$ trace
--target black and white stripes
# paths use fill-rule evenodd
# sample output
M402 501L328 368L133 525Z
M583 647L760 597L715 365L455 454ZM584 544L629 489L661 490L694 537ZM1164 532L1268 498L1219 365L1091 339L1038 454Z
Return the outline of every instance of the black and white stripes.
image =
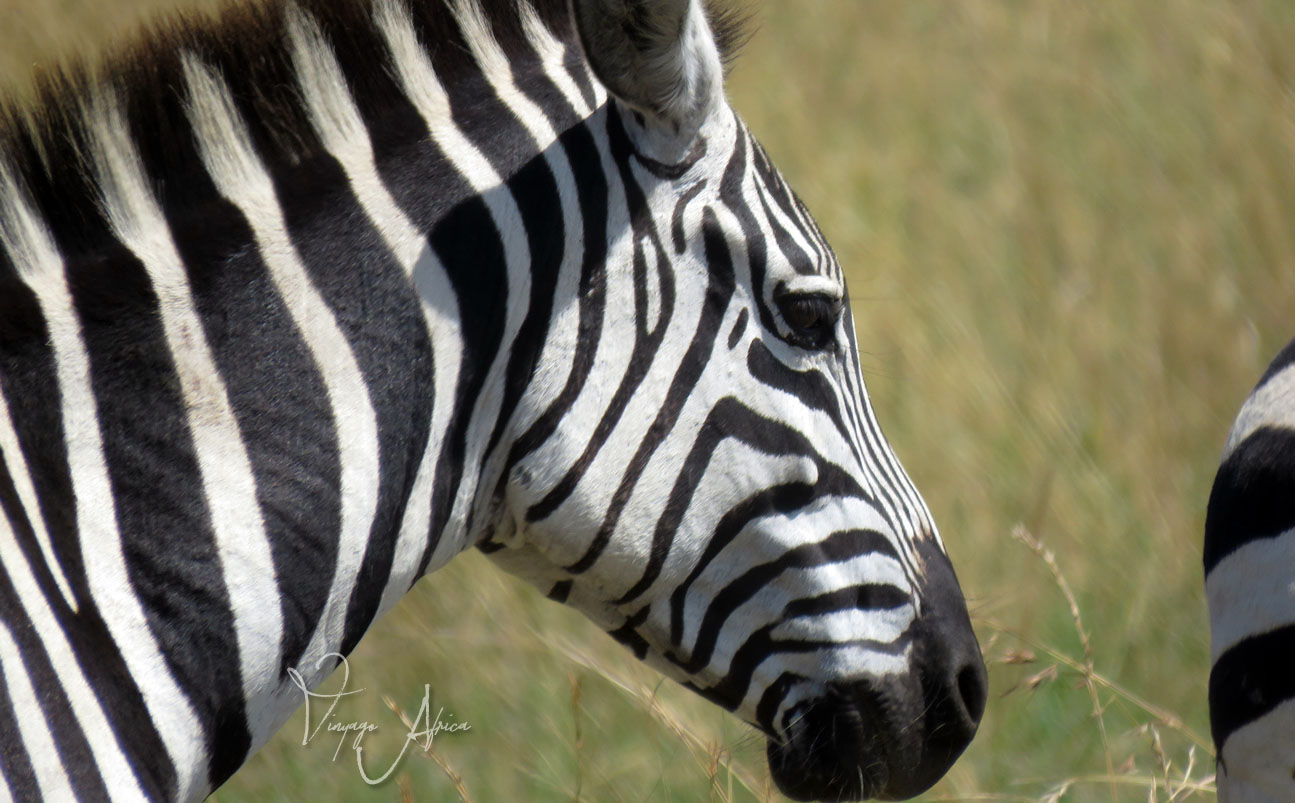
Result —
M793 797L909 796L933 784L972 738L984 704L984 670L957 584L928 511L880 433L861 381L842 270L812 219L722 97L721 43L735 38L729 23L690 0L452 0L303 0L230 10L220 25L176 25L100 71L53 78L35 109L8 112L0 132L0 648L0 789L13 797L196 799L221 783L284 722L301 698L288 669L314 685L415 580L472 546L595 619L637 655L763 730L775 779Z
M1276 358L1241 409L1229 437L1210 499L1205 531L1204 564L1211 621L1212 661L1209 688L1211 726L1219 758L1218 781L1220 800L1249 803L1295 799L1295 344L1293 340Z

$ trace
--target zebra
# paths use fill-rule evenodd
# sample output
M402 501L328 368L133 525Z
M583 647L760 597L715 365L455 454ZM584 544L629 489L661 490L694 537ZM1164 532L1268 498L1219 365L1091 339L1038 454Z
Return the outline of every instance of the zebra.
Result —
M1229 435L1209 499L1205 527L1203 560L1211 629L1211 667L1208 692L1211 727L1217 758L1217 783L1220 800L1235 803L1263 803L1295 799L1295 339L1278 354L1243 405Z
M472 546L557 601L575 606L640 658L760 730L775 783L794 799L914 796L937 781L973 738L986 702L986 672L961 591L930 513L880 431L863 384L842 268L803 204L723 97L723 70L742 33L730 13L689 0L274 0L159 29L103 66L46 74L34 104L7 107L0 129L0 693L0 798L200 799L230 777L301 704L294 677L314 689L414 582Z

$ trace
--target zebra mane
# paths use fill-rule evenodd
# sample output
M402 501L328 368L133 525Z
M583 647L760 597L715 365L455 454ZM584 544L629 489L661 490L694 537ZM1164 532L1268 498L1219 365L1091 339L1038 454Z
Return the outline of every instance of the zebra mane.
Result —
M0 103L0 170L27 193L46 222L66 222L58 238L62 247L91 252L104 245L94 234L79 238L77 231L101 232L100 193L90 170L92 110L107 98L119 109L162 204L183 203L191 181L204 181L186 112L187 96L184 62L196 60L224 78L248 127L258 154L269 164L299 165L325 152L311 125L301 97L287 39L289 10L298 8L313 20L330 44L356 98L376 110L394 102L388 55L373 15L380 0L271 0L227 6L216 18L200 14L177 14L150 25L138 38L96 63L83 60L54 65L36 73L34 99ZM440 0L393 0L404 7L444 82L478 69L448 4ZM515 0L476 0L504 51L526 44ZM561 41L574 42L564 0L530 0L539 17Z
M205 181L186 115L185 59L196 59L227 80L235 102L247 122L257 151L266 162L295 166L323 153L302 102L286 39L290 9L299 9L315 22L331 46L357 100L374 109L389 108L393 85L388 54L373 14L381 0L264 0L227 6L216 16L177 13L150 25L135 40L99 61L78 60L46 67L35 75L32 100L0 99L0 180L7 178L27 194L44 220L65 222L58 239L63 247L84 253L103 247L101 194L88 167L93 107L106 96L120 110L161 203L183 203L190 181ZM447 0L390 0L406 10L443 83L479 70ZM579 48L569 13L569 0L476 0L504 52L529 47L517 7L526 1L556 38L569 48ZM706 7L726 64L748 36L748 12L709 1Z

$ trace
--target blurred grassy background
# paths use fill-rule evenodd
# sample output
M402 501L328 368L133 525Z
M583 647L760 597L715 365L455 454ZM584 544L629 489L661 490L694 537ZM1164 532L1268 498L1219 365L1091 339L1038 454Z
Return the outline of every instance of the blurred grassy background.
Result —
M990 668L992 697L978 740L927 800L1212 800L1206 703L1208 640L1198 555L1205 503L1222 442L1236 409L1270 357L1295 331L1290 304L1295 295L1295 49L1295 6L1283 0L1071 3L911 0L901 3L779 0L758 7L758 31L730 78L731 98L816 214L849 271L865 373L883 426L935 513L966 590ZM391 783L371 791L326 734L301 747L301 714L216 797L220 800L772 800L761 744L751 731L643 668L575 614L546 602L470 553L419 587L351 657L352 687L367 690L339 706L339 720L368 719L383 726L370 740L370 774L385 770L404 730L381 697L412 714L427 683L433 704L473 730L437 736L434 757L407 755ZM33 62L111 39L175 0L0 0L0 66L5 84L21 83ZM1029 538L1051 551L1081 614L1087 649L1063 590Z

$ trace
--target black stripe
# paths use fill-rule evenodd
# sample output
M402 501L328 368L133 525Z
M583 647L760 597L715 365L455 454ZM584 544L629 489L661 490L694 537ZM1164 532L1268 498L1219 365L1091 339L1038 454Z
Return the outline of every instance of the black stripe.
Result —
M858 404L848 402L842 405L845 419L851 433L848 437L854 449L858 451L858 440L874 436L866 419L871 415L870 407L864 400L866 396L864 381L859 359L859 347L857 341L848 284L842 284L845 301L842 312L842 325L845 333L843 354L839 358L841 368L839 390L843 399L858 400ZM880 438L880 431L875 435Z
M578 115L572 103L553 82L544 70L543 64L529 40L519 36L508 50L508 63L517 86L545 115L553 130L560 133L582 123L583 118ZM592 98L586 102L592 108ZM506 21L513 22L513 18L509 16ZM495 27L500 27L497 17Z
M283 662L290 665L306 644L326 599L336 547L334 533L339 515L337 449L326 390L295 325L253 243L253 230L236 207L220 196L207 173L197 171L162 209L182 262L204 333L236 420L252 470L258 505L278 576L293 579L292 592L281 599ZM187 665L176 677L191 697L212 749L208 771L213 786L228 778L243 762L251 742L242 713L243 685L232 616L212 543L205 545L188 583L204 605L180 607L171 612L196 641L175 644L170 660ZM170 112L178 137L166 142L144 130L133 133L144 164L151 168L166 159L199 160L179 98Z
M700 321L688 350L683 357L655 419L644 436L625 471L598 532L581 559L567 570L574 572L586 571L597 559L610 541L620 517L653 454L674 428L685 404L700 380L707 366L734 288L732 265L723 236L712 210L706 209L703 226L709 267L707 288ZM624 604L636 597L654 581L664 563L676 526L686 510L691 491L685 497L673 494L657 528L647 566L642 577L616 604ZM680 483L687 477L701 477L685 468ZM665 330L665 321L658 326L658 331Z
M15 464L25 463L40 509L26 514L42 516L54 553L76 599L90 598L76 527L76 502L72 489L62 417L62 410L51 338L34 293L22 282L0 247L0 388L17 436L20 453L3 457ZM33 559L37 578L50 601L64 613L71 613L59 593L42 555L29 551L29 561Z
M686 657L667 655L669 659L676 662L688 674L697 674L711 661L722 628L734 611L787 571L836 564L869 554L894 556L893 546L881 534L868 530L850 530L831 534L821 542L803 544L790 550L776 560L753 567L728 584L709 601L690 652ZM806 615L816 603L811 600L790 602L787 609L776 615L780 621L794 615ZM788 613L797 604L806 607L805 613ZM909 599L898 589L894 589L902 598L901 604ZM879 595L878 599L891 599ZM771 651L773 642L768 642Z
M747 352L747 367L752 377L761 383L794 397L807 408L821 412L831 420L843 442L849 446L856 460L863 461L856 442L842 417L836 390L831 382L819 370L796 370L779 361L761 340L753 340Z
M340 514L338 448L325 386L287 308L279 296L258 251L243 246L252 240L251 229L236 208L222 201L212 203L202 220L174 220L171 225L194 292L195 300L251 464L259 507L278 576L291 582L291 597L282 600L284 662L291 664L304 649L326 601L336 554L336 529ZM222 671L237 672L233 665Z
M596 110L596 94L590 69L582 48L578 42L573 30L566 30L561 35L562 40L566 43L565 55L563 63L566 71L581 93L586 107L592 110ZM569 15L563 15L565 20L570 21ZM558 34L557 30L553 30L554 35Z
M602 334L601 329L606 300L606 272L609 190L607 178L601 168L601 158L589 126L581 125L564 133L560 142L567 152L575 179L584 234L584 253L577 299L579 319L575 351L565 385L558 395L529 428L514 441L504 474L505 480L512 467L548 440L557 429L563 417L575 402L586 383L596 355L596 346Z
M720 201L731 213L738 222L745 243L751 279L751 287L755 297L760 324L766 332L778 332L775 318L764 297L764 290L767 278L769 255L768 244L752 211L746 195L747 160L752 137L739 120L734 150L726 167L719 186Z
M910 595L894 585L869 583L825 593L815 597L794 600L786 605L781 617L787 619L798 617L828 614L848 610L876 610L895 609L912 602Z
M511 345L500 412L483 454L490 456L502 439L518 401L531 381L552 322L557 285L565 254L565 222L556 179L548 162L524 124L502 100L481 74L466 73L446 87L455 123L473 139L500 176L508 177L504 185L489 192L512 197L524 222L529 252L531 281L528 310ZM543 72L543 66L522 33L519 20L513 15L498 15L488 20L496 42L509 42L509 65L515 84L540 103L557 131L578 122L574 111ZM451 39L433 52L446 59L456 48L469 49L459 30ZM547 147L549 151L566 147L560 139ZM506 473L499 480L506 482Z
M730 333L728 341L728 348L731 350L736 347L745 331L749 318L749 308L743 307L740 311L739 315Z
M471 50L458 25L443 26L437 41L437 46L429 49L432 66L446 93L454 125L468 136L501 177L509 177L539 152L539 148L527 130L499 97L476 63L465 60L462 54L470 54Z
M85 154L92 153L81 123L75 120L77 109L73 103L49 110L51 115L44 121L39 147L30 129L23 127L15 130L0 126L0 154L7 152L9 162L23 172L19 183L29 192L34 211L54 240L60 253L65 256L94 251L104 244L113 242L101 213L99 202L101 195L90 177L90 171L84 169ZM54 145L62 154L51 153L46 144ZM50 131L58 131L58 137L50 136Z
M99 774L91 751L34 624L21 604L7 567L0 571L0 612L22 658L23 664L47 723L57 751L72 788L80 800L108 800L109 794ZM40 800L40 795L31 772L31 762L44 757L27 755L7 691L7 684L0 682L0 695L5 696L0 708L0 763L16 800ZM132 761L132 765L146 793L151 792L154 798L174 797L174 786L150 785L137 764ZM114 722L118 737L124 736L132 723ZM11 499L0 503L4 508L0 515L11 516ZM72 638L66 626L70 622L63 620L65 634Z
M706 186L705 179L696 182L681 193L676 201L672 215L671 230L674 249L676 254L683 254L687 245L684 218L687 206L691 201L695 199Z
M401 520L430 433L430 400L433 396L431 344L418 301L407 277L351 191L344 170L331 156L323 155L294 165L276 165L270 170L289 234L313 285L329 308L354 357L376 416L379 464L377 504L363 558L349 604L341 651L345 654L353 648L376 614L391 567ZM334 570L331 564L321 576L306 576L301 565L275 565L288 596L292 596L298 579L322 593L314 617L322 614ZM306 535L304 539L328 538L322 552L336 555L340 518ZM293 632L294 647L307 645L315 624L312 617L311 628ZM290 666L298 651L284 654Z
M291 592L281 597L283 665L291 665L304 647L326 602L336 549L336 523L339 516L337 450L326 393L313 362L255 247L251 227L236 207L220 196L202 164L186 105L187 89L177 89L155 97L137 98L131 114L132 138L149 173L188 278L194 302L241 434L255 480L257 500L278 578L292 579ZM231 612L212 544L205 544L188 583L204 604L175 609L173 618L189 630L190 640L168 648L169 660L186 664L176 677L191 697L210 746L208 774L213 787L228 778L244 761L251 743L243 710L243 682ZM236 43L202 34L191 48L223 75L254 141L255 151L269 170L318 153L322 146L311 134L290 64L277 46L272 56L247 63L238 57ZM179 71L173 54L166 55L153 69ZM282 9L268 10L276 32L282 30Z
M796 685L808 679L795 673L784 672L772 683L767 687L756 707L755 721L767 734L773 735L777 732L773 719L782 701L790 690Z
M798 274L804 276L818 275L816 261L797 244L791 235L775 215L768 202L766 189L761 182L756 182L755 192L759 199L769 227L773 234L775 246L783 260Z
M638 660L644 660L648 654L649 648L648 642L637 632L637 628L646 622L650 610L650 606L645 606L636 613L628 617L621 627L609 632L612 638L630 649Z
M788 258L797 272L806 275L823 274L824 262L822 253L807 254L792 241L789 234L777 220L768 203L768 199L772 198L785 217L801 227L802 232L812 244L821 241L821 236L817 236L816 227L805 224L806 218L798 214L798 202L784 178L775 168L763 147L753 138L753 162L757 179L756 190L779 247Z
M349 96L359 113L370 140L376 165L396 166L401 181L421 180L418 173L411 170L406 174L403 159L406 151L415 149L427 132L421 116L406 94L398 78L400 73L392 60L388 42L375 25L369 24L373 9L368 3L353 4L365 18L365 24L354 24L331 13L335 7L346 6L331 0L310 0L323 8L314 9L314 17L320 26L344 75ZM468 53L458 52L459 58L466 58ZM435 10L443 12L449 9L441 7Z
M0 777L14 800L39 800L41 797L30 755L21 740L18 719L13 709L13 701L8 692L7 684L0 682L0 727L4 735L0 735ZM2 609L6 611L4 619L6 624L12 621L9 616L7 607Z
M654 177L667 181L676 181L680 179L705 156L707 149L707 140L699 135L694 141L689 151L679 162L669 163L659 161L648 156L637 149L632 150L635 160ZM647 126L640 113L636 110L633 115L635 122L642 127L646 128Z
M424 568L449 517L455 496L466 466L468 426L482 392L489 368L501 345L506 324L507 294L507 266L499 232L483 200L474 197L455 208L436 225L431 239L453 286L458 303L463 347L458 385L454 401L454 414L442 448L434 489L432 537L419 569Z
M740 503L726 513L706 542L705 550L695 563L687 578L675 588L671 595L671 643L677 646L681 643L688 592L696 580L710 565L724 548L751 522L760 518L790 513L806 506L815 498L814 488L802 482L768 488Z
M20 283L6 255L0 270L0 284L5 291L4 312L8 313L0 342L0 389L5 393L23 454L4 458L26 461L56 555L81 609L74 614L63 601L25 515L19 520L16 507L10 518L36 579L95 693L103 700L106 713L116 728L134 731L128 759L144 786L158 795L174 795L175 775L138 691L105 624L91 601L76 525L76 502L71 485L62 420L62 407L48 334L33 294ZM40 214L46 205L67 216L44 221L65 259L65 274L75 303L88 295L103 303L102 315L81 322L87 337L119 312L125 320L142 299L145 315L156 313L151 291L136 262L113 238L95 203L80 204L61 198L53 182L65 180L96 198L83 175L70 176L67 165L52 165L29 183ZM128 364L148 351L147 339L134 337L127 322L103 346ZM131 583L144 582L143 588L156 589L139 576L135 550L140 545L122 535ZM55 737L74 751L81 734L65 734L58 731L72 729L70 716L54 720ZM15 635L30 661L40 661L27 650L39 649L15 630ZM17 622L16 596L3 607L7 621ZM88 790L102 789L98 779L81 778L75 785ZM88 258L75 256L82 248L101 248L102 255ZM140 407L133 410L139 421L148 421L149 409ZM101 380L91 351L91 380ZM159 636L157 616L149 616L150 629ZM58 687L53 674L46 674L46 688ZM69 130L68 139L83 142L76 130ZM29 669L35 681L41 681L39 667Z
M1251 541L1276 536L1295 527L1295 430L1265 427L1257 429L1238 445L1221 465L1211 493L1206 518L1203 563L1207 575L1225 557Z
M565 255L566 226L556 179L543 155L536 155L501 187L491 193L510 193L517 206L524 225L529 249L531 285L527 312L511 346L499 416L487 442L485 455L492 454L508 427L512 413L532 379L553 321L557 287Z
M731 397L726 397L716 404L701 427L697 438L678 475L665 509L657 522L652 549L642 577L634 587L621 598L620 602L628 601L647 589L660 573L674 536L702 479L715 450L721 442L731 438L769 455L796 455L815 460L819 474L814 494L834 494L868 499L862 488L850 477L834 465L821 460L804 435L783 423L764 418Z
M755 671L769 656L780 653L804 653L855 648L862 648L874 653L895 656L902 655L911 639L907 632L894 642L881 642L865 639L838 642L798 639L775 639L769 636L776 626L770 625L754 633L738 650L731 663L729 672L709 690L715 699L730 710L734 710L746 696Z
M908 521L911 517L917 525L924 518L922 502L884 436L871 405L867 402L853 337L849 337L851 348L856 353L853 358L841 357L840 369L842 381L841 388L844 396L857 400L858 404L849 404L846 408L851 419L859 422L862 441L851 437L852 450L858 453L858 446L863 446L862 466L871 466L879 498L886 506L876 505L875 509L897 533L905 533L909 531ZM909 550L903 550L899 558L910 580L919 575ZM852 319L848 319L847 332L854 332ZM896 511L893 515L888 511L888 507Z
M608 114L606 121L613 160L618 166L624 188L634 240L633 264L635 297L635 340L625 374L595 427L586 449L549 493L527 511L527 520L533 522L550 516L570 495L612 433L637 389L644 380L667 329L674 311L674 277L655 229L643 191L638 186L629 165L632 149L618 115ZM655 250L660 292L659 319L653 332L646 332L647 318L646 258L643 252L645 245Z
M212 677L211 656L231 648L228 610L200 474L189 431L184 398L161 325L157 298L142 264L120 245L93 258L68 262L68 284L82 328L119 532L130 581L169 669L186 691L227 685ZM105 700L111 722L132 732L131 749L168 790L174 788L174 772L124 663L104 634L78 641L78 652ZM250 742L243 727L221 735L246 749ZM199 717L213 715L200 705Z
M1220 755L1230 735L1273 710L1284 702L1295 698L1295 624L1289 624L1266 633L1246 638L1223 653L1212 667L1209 680L1209 704L1212 735Z
M449 277L461 320L464 352L459 361L459 380L451 422L436 462L428 542L419 561L417 575L425 570L447 522L463 472L467 425L491 360L498 349L507 301L501 288L506 287L506 267L498 232L485 205L430 137L423 120L404 94L378 106L357 92L355 99L370 133L379 175L398 206L416 228L426 233ZM394 420L407 422L404 431L412 463L396 462L413 473L429 432L435 374L450 367L433 365L429 335L421 322L409 343L380 343L383 353L399 350L407 355L384 365L377 360L364 376L385 385L394 403L400 387L416 395L404 399L405 405L421 401L422 410L408 409ZM408 307L397 311L403 316L418 303L417 296L407 291L409 281L388 270L382 275L392 281L377 300L380 305ZM429 33L439 35L445 19L418 6L410 10L425 42ZM354 604L348 624L348 647L362 635L362 626L372 618L372 606ZM365 577L390 571L390 545L384 545L380 554L365 560ZM349 309L340 296L332 308L341 315L353 314L357 332L366 329L364 303ZM360 246L387 264L391 255L371 236ZM392 378L391 365L413 364L414 376ZM402 430L395 428L382 435L384 467L391 450L387 435L396 438ZM352 269L357 280L364 280L370 267L361 259ZM419 272L430 267L421 261L415 266L414 287L427 287ZM349 74L366 69L343 59L343 68ZM388 421L375 397L381 433ZM414 323L406 319L399 324L413 333ZM318 270L322 260L311 258L312 270ZM339 52L339 60L355 55ZM424 299L435 306L438 298ZM305 235L293 235L300 244ZM352 217L363 213L352 208ZM385 43L380 52L386 58Z

